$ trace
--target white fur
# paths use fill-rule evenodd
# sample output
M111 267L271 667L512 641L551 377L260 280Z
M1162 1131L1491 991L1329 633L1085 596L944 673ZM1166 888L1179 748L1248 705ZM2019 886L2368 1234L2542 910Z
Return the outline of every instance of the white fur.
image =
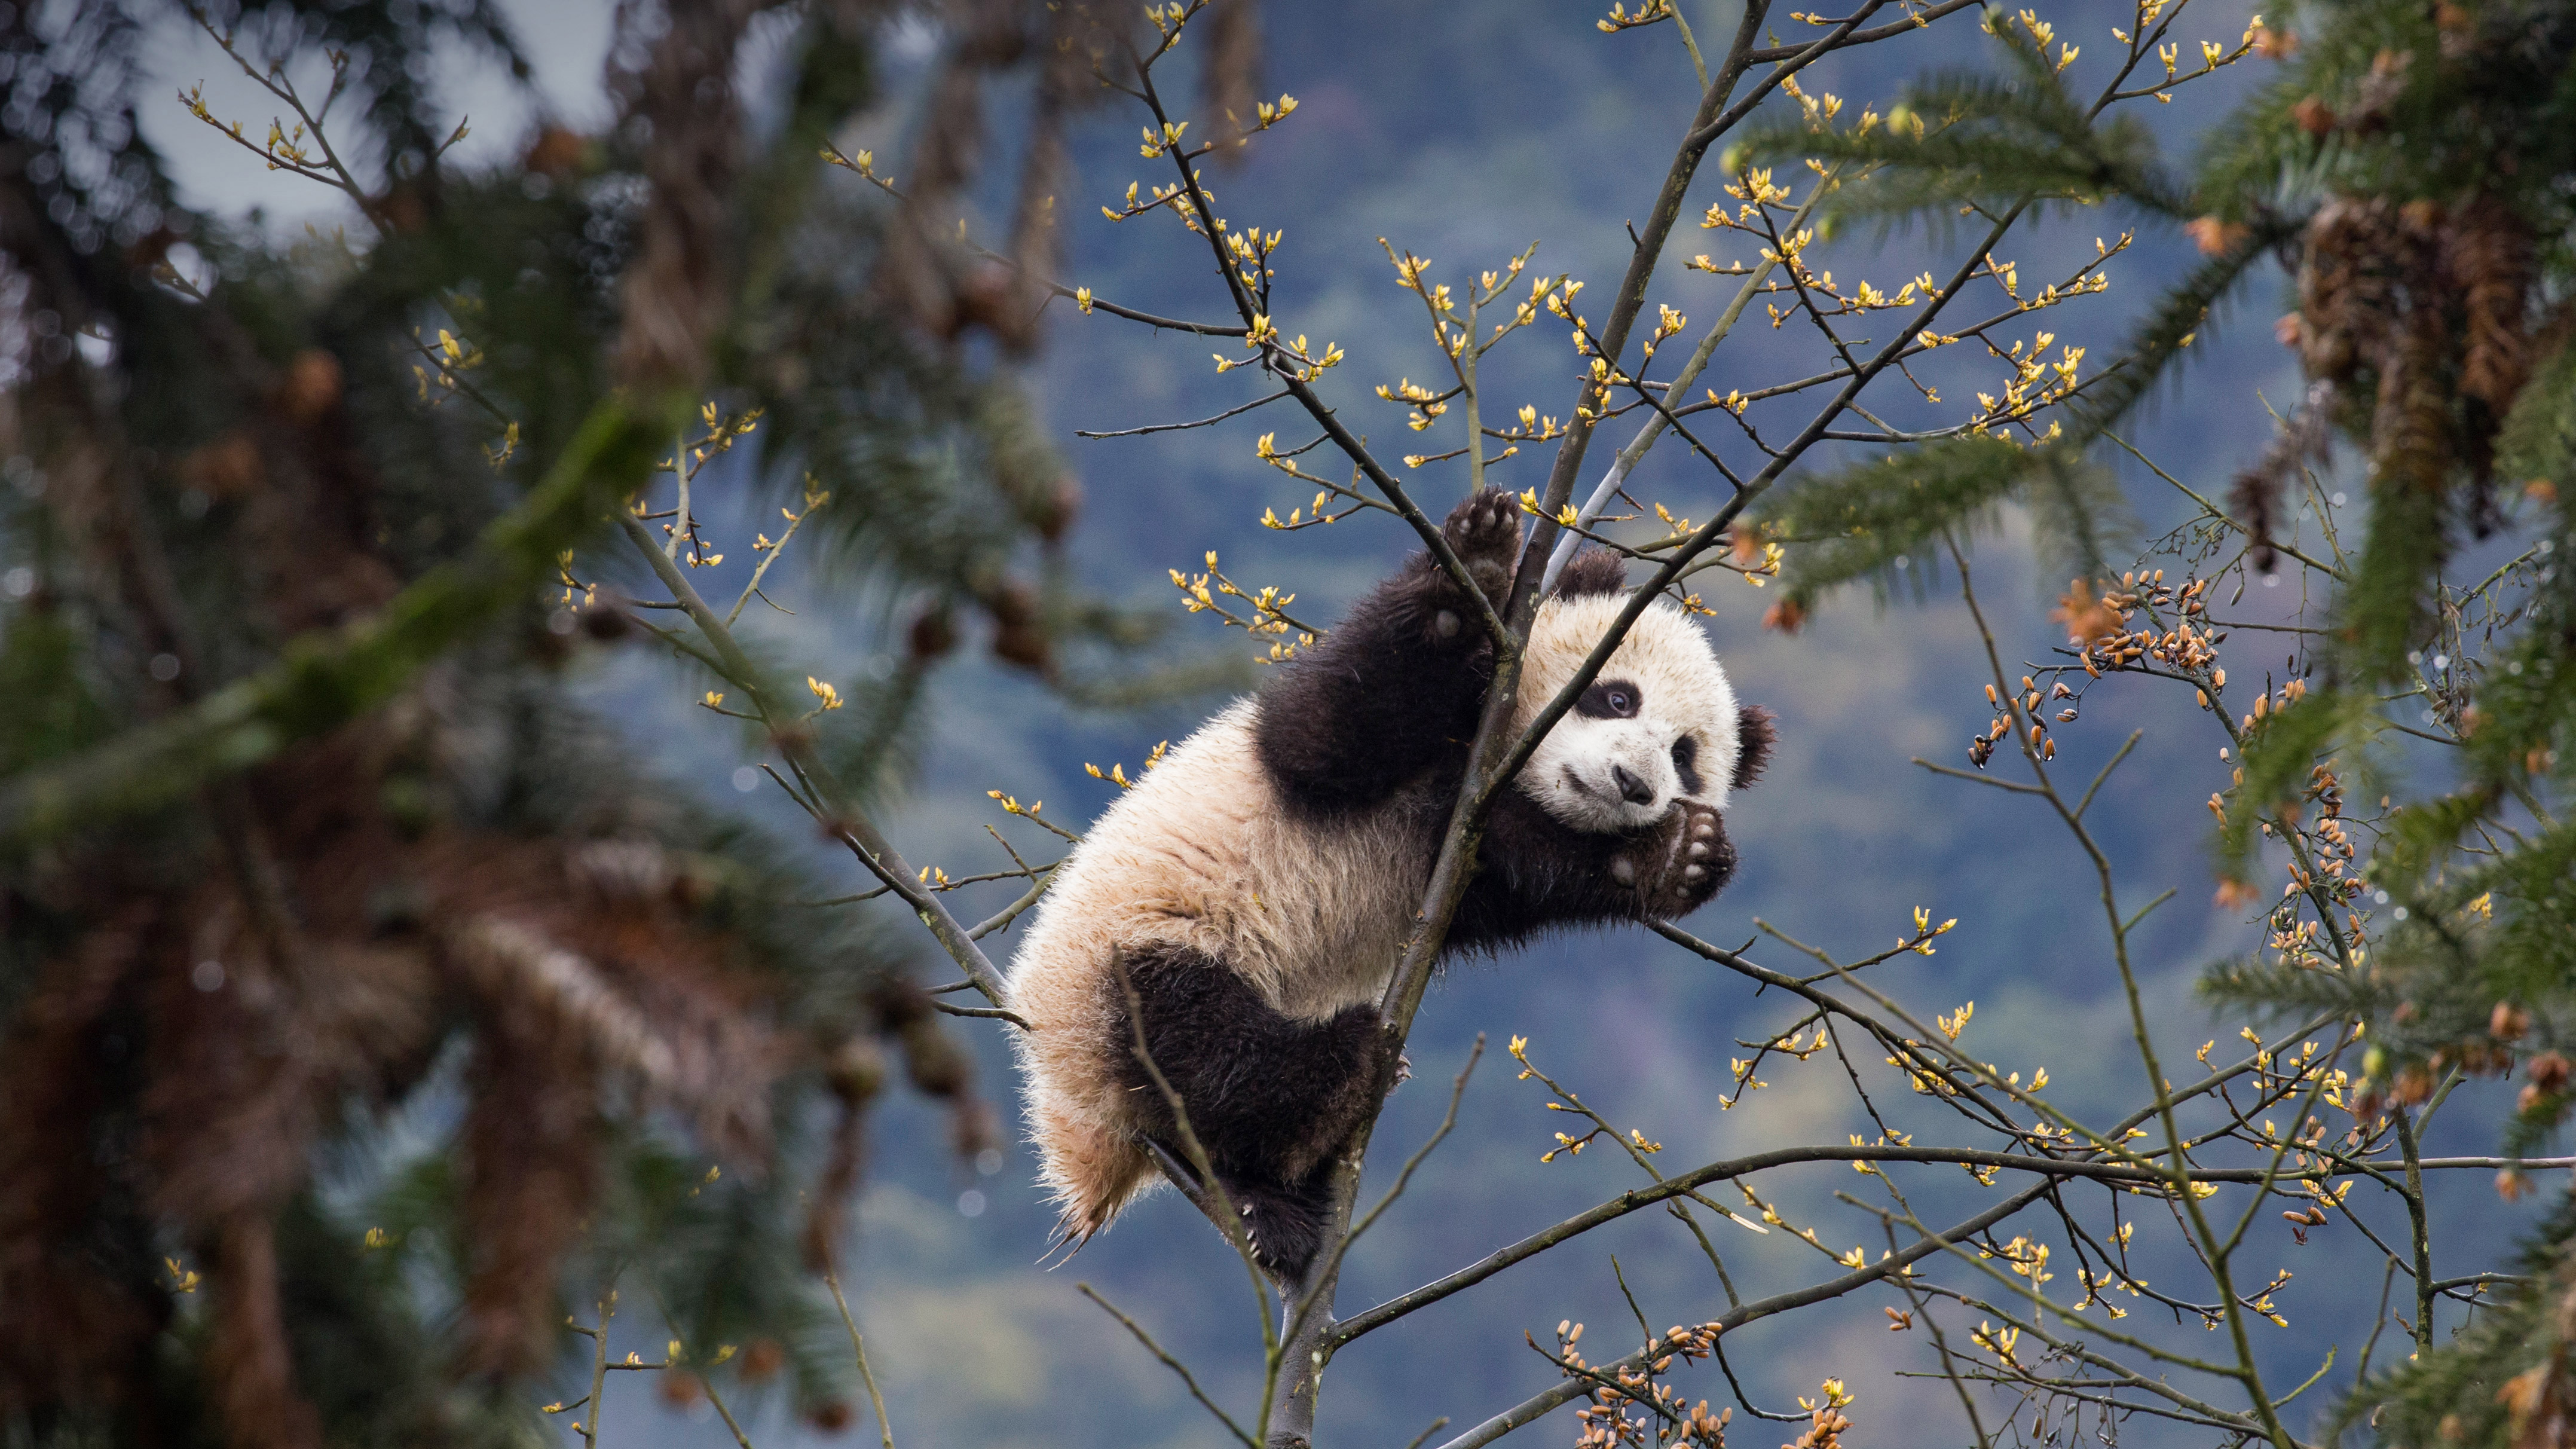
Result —
M1677 605L1660 598L1647 608L1595 679L1629 684L1643 697L1640 712L1632 718L1593 718L1569 709L1534 751L1516 783L1555 818L1575 830L1600 833L1637 829L1663 817L1681 797L1722 809L1741 747L1737 707L1730 683L1705 638ZM1621 595L1589 595L1546 604L1533 624L1514 728L1525 730L1592 651L1627 601ZM1672 751L1683 734L1696 736L1699 791L1685 795ZM1612 777L1618 766L1653 789L1651 800L1629 802Z
M1378 1001L1412 927L1432 865L1403 826L1401 800L1329 829L1303 823L1283 809L1255 752L1256 701L1241 700L1212 719L1102 815L1061 867L1011 965L1007 1005L1034 1029L1015 1036L1042 1173L1077 1238L1098 1231L1131 1198L1157 1180L1118 1068L1130 1050L1111 977L1111 954L1155 943L1183 943L1227 964L1287 1016L1318 1022L1353 1004ZM1680 793L1670 747L1683 730L1699 736L1700 801L1722 804L1739 748L1733 694L1712 651L1681 609L1660 599L1645 612L1600 676L1638 685L1646 702L1637 719L1593 720L1569 712L1534 753L1518 782L1556 818L1579 831L1623 830L1661 816ZM1619 597L1547 600L1532 628L1516 726L1522 729L1573 673L1621 608ZM1609 782L1613 763L1657 784L1652 805L1629 804Z

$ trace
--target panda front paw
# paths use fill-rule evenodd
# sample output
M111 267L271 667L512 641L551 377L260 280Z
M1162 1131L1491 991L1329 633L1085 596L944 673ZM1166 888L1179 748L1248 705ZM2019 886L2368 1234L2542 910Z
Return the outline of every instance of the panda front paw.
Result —
M1462 502L1453 509L1442 527L1445 539L1487 599L1499 605L1513 581L1522 540L1521 509L1517 496L1504 488L1488 488Z
M1684 799L1667 820L1610 861L1609 874L1616 887L1633 894L1637 916L1650 920L1670 920L1686 914L1711 898L1732 874L1736 857L1715 808Z

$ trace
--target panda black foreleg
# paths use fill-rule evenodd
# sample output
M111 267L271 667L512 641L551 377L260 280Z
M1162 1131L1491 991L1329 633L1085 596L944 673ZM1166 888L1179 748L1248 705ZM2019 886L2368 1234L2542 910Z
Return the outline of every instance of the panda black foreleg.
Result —
M1462 902L1449 939L1458 948L1500 948L1518 944L1551 928L1607 920L1671 920L1691 912L1715 894L1732 875L1737 859L1718 810L1696 801L1681 800L1665 818L1645 830L1626 835L1576 832L1551 817L1524 793L1512 789L1498 795L1480 846L1480 869Z
M1324 637L1275 671L1261 692L1257 740L1262 760L1286 805L1311 816L1328 816L1374 805L1446 754L1462 756L1492 669L1492 649L1472 600L1427 554L1418 554L1352 608ZM1488 599L1499 609L1514 578L1522 535L1520 503L1506 490L1489 489L1457 505L1444 524L1444 537Z
M1141 1010L1145 1050L1183 1104L1192 1130L1230 1201L1242 1216L1262 1264L1288 1278L1300 1274L1317 1249L1329 1202L1332 1159L1374 1107L1378 1066L1385 1049L1374 1008L1357 1005L1321 1022L1299 1022L1275 1010L1222 960L1186 947L1169 945L1130 950L1123 962ZM1186 1163L1175 1117L1148 1073L1130 1057L1125 1079L1149 1138ZM1122 998L1116 1006L1124 1040L1134 1036Z

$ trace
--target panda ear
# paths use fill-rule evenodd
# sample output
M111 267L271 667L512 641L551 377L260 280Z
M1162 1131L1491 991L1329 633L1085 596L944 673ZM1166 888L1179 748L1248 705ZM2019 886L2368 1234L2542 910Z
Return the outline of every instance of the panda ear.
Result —
M1586 546L1574 554L1560 575L1552 596L1568 598L1625 592L1627 586L1626 565L1621 556L1605 548Z
M1739 709L1738 736L1739 750L1731 781L1731 789L1742 790L1755 782L1767 764L1776 738L1775 717L1772 711L1760 706L1746 705Z

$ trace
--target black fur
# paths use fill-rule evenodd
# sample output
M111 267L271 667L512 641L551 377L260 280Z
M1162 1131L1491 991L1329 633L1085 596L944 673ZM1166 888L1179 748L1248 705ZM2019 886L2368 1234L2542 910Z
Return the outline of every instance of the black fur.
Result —
M1624 592L1627 587L1626 561L1619 555L1605 548L1587 547L1576 553L1560 573L1554 593L1560 596L1571 597Z
M1325 638L1276 671L1261 692L1256 746L1286 807L1312 818L1332 818L1372 806L1440 763L1461 771L1482 695L1492 673L1492 645L1464 591L1425 553L1412 556L1395 576L1375 587ZM1498 610L1507 595L1520 545L1519 505L1511 493L1495 488L1458 506L1443 527L1447 541Z
M1626 835L1587 834L1569 829L1521 791L1508 789L1495 797L1479 852L1480 869L1470 882L1446 941L1453 950L1501 950L1555 928L1599 921L1671 919L1688 913L1714 895L1732 875L1737 858L1718 811L1687 804L1647 831ZM1621 882L1616 868L1625 861L1631 880ZM1694 841L1706 847L1703 856L1690 856Z
M1329 1161L1374 1105L1385 1045L1373 1007L1357 1005L1322 1023L1296 1023L1275 1010L1223 962L1182 946L1154 946L1127 956L1124 965L1141 1002L1147 1051L1186 1105L1193 1129L1270 1270L1295 1279L1317 1250L1329 1189ZM1360 601L1324 639L1275 673L1260 694L1255 745L1284 808L1311 819L1333 820L1401 798L1415 802L1419 850L1436 850L1492 669L1492 647L1465 592L1424 553ZM1556 927L1591 921L1672 919L1702 904L1731 877L1736 857L1716 811L1686 804L1657 826L1629 835L1582 834L1556 821L1517 788L1499 792L1480 845L1480 863L1447 940L1452 950L1496 950ZM1481 590L1499 609L1513 577L1522 540L1518 500L1496 488L1458 505L1443 533ZM1571 558L1556 592L1576 596L1624 590L1627 570L1619 555L1593 548ZM1155 1141L1186 1162L1168 1107L1141 1066L1131 1063L1126 1082ZM1769 712L1746 707L1734 782L1740 789L1760 771L1773 736ZM1585 697L1586 710L1611 709L1608 680ZM1113 983L1115 1017L1127 1031L1125 993ZM1675 757L1685 780L1697 781L1691 758Z
M1777 735L1774 712L1761 706L1747 705L1739 707L1739 753L1731 779L1731 789L1744 790L1757 780L1768 763Z
M1321 1023L1299 1023L1276 1011L1223 962L1187 947L1163 944L1132 951L1122 959L1142 1010L1146 1050L1187 1109L1190 1125L1266 1267L1291 1279L1301 1274L1316 1250L1329 1200L1330 1158L1370 1110L1386 1043L1373 1007L1356 1005ZM1167 1101L1131 1051L1124 1058L1123 1088L1135 1096L1149 1136L1179 1161L1189 1161ZM1124 989L1110 983L1121 1042L1133 1042Z
M1684 734L1676 739L1672 751L1679 784L1683 795L1696 796L1701 792L1704 782L1696 768L1698 741L1696 735Z

